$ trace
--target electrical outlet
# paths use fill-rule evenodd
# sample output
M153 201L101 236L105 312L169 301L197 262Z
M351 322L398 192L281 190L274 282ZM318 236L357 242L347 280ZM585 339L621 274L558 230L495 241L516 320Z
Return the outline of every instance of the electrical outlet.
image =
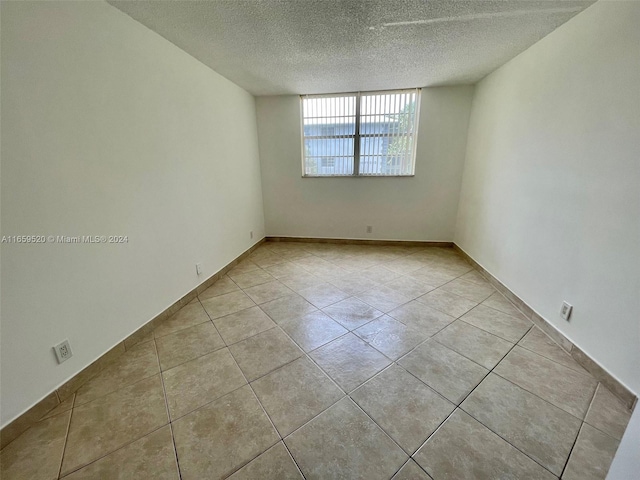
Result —
M573 306L568 303L565 301L563 301L560 313L562 318L567 321L569 321L572 312Z
M202 273L202 265L201 263L197 263L196 266L196 271L197 275L201 275Z
M253 239L253 231L250 231L250 239Z
M68 339L64 341L57 345L53 347L59 364L62 363L72 357L72 353Z
M366 232L368 233L372 233L372 228L374 227L370 226L367 226L366 228Z

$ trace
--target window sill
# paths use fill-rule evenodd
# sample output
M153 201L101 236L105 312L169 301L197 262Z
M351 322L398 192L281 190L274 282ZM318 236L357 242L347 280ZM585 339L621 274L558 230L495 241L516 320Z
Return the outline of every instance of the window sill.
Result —
M415 177L415 174L408 175L302 175L301 178L406 178Z

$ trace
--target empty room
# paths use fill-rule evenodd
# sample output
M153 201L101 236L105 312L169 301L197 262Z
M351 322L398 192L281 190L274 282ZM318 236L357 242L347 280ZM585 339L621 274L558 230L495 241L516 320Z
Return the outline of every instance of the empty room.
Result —
M170 480L233 479L491 480L500 479L633 480L640 470L640 189L640 0L0 0L0 479L5 480L155 479Z

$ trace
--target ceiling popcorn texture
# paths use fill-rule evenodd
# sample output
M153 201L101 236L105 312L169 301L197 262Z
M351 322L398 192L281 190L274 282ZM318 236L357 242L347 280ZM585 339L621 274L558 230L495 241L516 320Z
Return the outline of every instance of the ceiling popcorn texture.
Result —
M162 36L230 80L256 95L331 93L474 83L520 53L594 2L566 0L483 0L462 1L440 0L219 0L197 1L128 1L108 0L111 4Z

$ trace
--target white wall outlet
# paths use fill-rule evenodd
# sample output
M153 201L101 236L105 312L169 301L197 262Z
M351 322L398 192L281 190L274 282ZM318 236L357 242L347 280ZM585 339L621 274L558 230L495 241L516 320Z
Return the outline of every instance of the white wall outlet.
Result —
M562 318L567 321L569 321L572 312L573 306L565 301L563 301L560 313Z
M197 263L196 266L196 271L197 275L201 275L202 273L202 265L201 263Z
M253 231L250 231L250 239L253 239Z
M366 229L366 233L372 233L372 231L373 227L371 226L367 226Z
M55 352L58 363L62 363L72 357L72 353L68 339L64 341L57 345L53 347Z

